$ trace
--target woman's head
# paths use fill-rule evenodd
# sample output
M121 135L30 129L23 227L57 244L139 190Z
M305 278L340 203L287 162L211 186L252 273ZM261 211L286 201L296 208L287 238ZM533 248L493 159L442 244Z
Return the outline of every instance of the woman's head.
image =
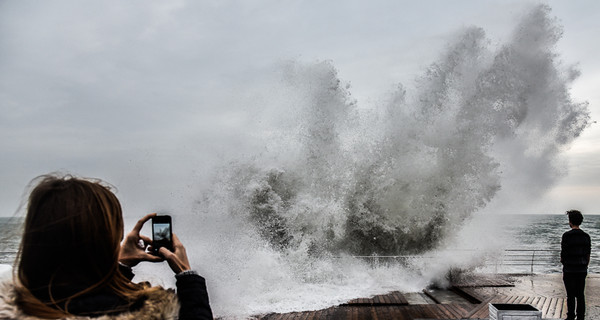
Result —
M67 176L48 175L39 178L29 197L23 235L18 260L18 279L23 290L20 294L22 306L30 309L44 308L39 302L55 310L68 309L69 301L78 296L98 290L111 290L122 296L127 296L127 292L136 290L118 271L118 258L121 241L123 237L123 221L120 203L108 187L99 182Z

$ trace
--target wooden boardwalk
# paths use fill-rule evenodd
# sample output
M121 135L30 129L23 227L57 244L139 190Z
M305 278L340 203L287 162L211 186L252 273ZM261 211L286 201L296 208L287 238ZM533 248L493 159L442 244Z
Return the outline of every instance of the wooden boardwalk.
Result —
M542 311L542 318L547 319L564 319L566 315L566 300L562 298L532 297L519 296L511 296L507 297L496 297L489 301L485 301L479 304L432 304L398 305L377 304L373 305L344 305L316 311L296 312L281 314L270 314L259 317L256 319L275 320L288 320L349 319L353 320L368 319L396 319L400 320L419 319L487 319L489 315L489 303L523 303L530 304Z
M488 303L497 303L502 304L506 303L513 304L529 304L535 307L542 312L542 318L547 319L562 319L566 318L567 309L566 302L566 298L546 297L536 296L538 297L524 296L496 296L489 300L482 303L475 308L464 317L466 319L485 319L489 317L489 311Z
M413 319L487 319L489 315L489 303L530 304L542 312L542 319L558 319L566 317L566 298L521 295L483 294L477 288L488 287L501 287L512 286L506 279L480 279L467 284L457 284L450 290L463 298L455 300L461 302L441 303L432 296L434 303L424 304L410 304L406 296L402 293L397 291L368 298L355 299L341 305L321 310L278 314L274 313L255 317L255 319L278 320L357 319L379 319L383 320L392 319L404 320Z
M383 320L390 319L461 319L463 314L467 313L474 307L471 305L463 305L457 304L451 305L424 304L420 305L393 306L391 305L359 306L340 306L317 311L303 312L296 312L284 314L272 314L261 317L259 319L278 320L291 320L342 319L379 319Z

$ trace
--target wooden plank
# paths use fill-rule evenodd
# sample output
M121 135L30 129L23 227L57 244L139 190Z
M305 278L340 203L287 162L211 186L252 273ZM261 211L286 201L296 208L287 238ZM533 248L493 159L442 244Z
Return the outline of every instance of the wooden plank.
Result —
M359 312L362 308L363 309L365 308L361 306L351 306L346 308L348 308L346 315L347 315L347 319L351 319L358 320L362 319Z
M400 292L395 290L394 295L396 299L397 304L402 305L408 305L408 301L404 295Z
M563 313L563 309L566 309L566 298L559 298L559 302L557 308L557 312L555 312L555 317L559 318L561 317ZM566 316L566 311L565 314Z
M478 319L487 319L489 316L489 306L482 308L476 313L475 313L473 318Z
M440 318L454 318L455 314L450 309L446 307L446 305L439 304L437 305L433 305L434 310L441 314L442 314L442 317Z
M442 319L443 318L455 318L456 316L454 312L445 305L440 304L434 306L436 310L442 313L443 315Z
M408 301L399 291L395 291L384 295L377 295L370 298L361 298L349 300L349 301L341 305L347 305L345 306L354 305L374 306L379 305L397 305L395 304L404 305L408 305Z
M496 296L493 296L489 298L483 301L482 301L471 309L471 310L463 317L468 319L477 318L484 318L478 315L482 312L480 311L485 308L486 312L486 316L484 317L488 317L487 312L489 308L489 304L493 299Z
M428 290L424 289L422 292L429 298L435 302L436 304L440 304L441 302Z
M542 313L542 318L546 318L550 315L554 313L554 309L556 308L556 299L554 298L546 298L551 301L548 303L548 307L546 308L546 312Z
M373 310L375 309L371 307L370 309L372 318L370 319L377 320L380 318L377 315L375 310Z
M293 319L293 316L290 314L282 314L280 320L289 320Z
M435 304L424 304L415 306L413 311L417 311L416 315L417 314L418 314L424 317L426 315L430 316L431 317L440 318L444 316L444 315L441 310L439 310L438 306Z
M534 301L535 297L530 296L523 302L526 304L532 305L533 301Z
M309 311L307 312L303 312L303 317L299 318L302 320L311 320L313 315L314 315L314 311Z
M563 299L562 309L559 318L564 319L566 319L568 310L567 305L567 300L565 299Z
M400 314L402 315L403 319L414 319L421 315L423 313L419 314L416 314L416 313L412 307L415 307L413 306L406 306L400 308Z
M538 309L538 310L542 310L541 309L539 306L538 308L539 302L541 299L541 297L539 296L535 297L533 299L533 300L529 303Z
M393 317L391 315L389 308L389 306L383 306L378 308L378 314L379 314L381 319L392 319Z
M326 319L328 312L329 309L322 309L324 310L320 310L315 316L315 318L319 320L322 319Z
M410 318L417 318L421 317L424 318L428 317L431 318L435 316L427 310L426 307L430 305L410 305L405 308L405 309L408 314L409 314Z
M402 304L402 302L400 298L400 296L397 291L395 291L390 294L390 300L391 300L393 305L398 305Z
M550 298L546 298L543 304L542 309L539 310L542 311L542 317L548 313L549 305L550 307L551 300Z
M436 318L442 318L443 314L437 307L437 305L433 305L429 304L427 305L418 305L410 306L413 308L410 308L411 314L412 317L416 318L420 317L425 318L435 317Z
M389 294L385 294L387 295L383 295L381 296L382 304L385 305L390 305L391 303L391 301L389 297Z
M468 282L459 282L451 284L456 287L514 287L514 283L508 280L495 277L491 277L481 276L469 280Z
M283 314L275 314L273 318L271 319L276 320L283 320L285 315Z
M473 304L465 303L462 303L458 304L458 306L462 311L461 313L461 317L463 317L469 313L470 312L474 305Z
M552 315L553 318L559 315L561 310L560 310L562 303L562 299L558 297L556 297L556 304L554 305L554 309ZM557 314L558 312L558 315Z
M552 315L552 318L560 318L562 312L562 308L565 302L565 299L563 298L557 298L556 297L557 301L554 312Z
M467 313L469 313L464 309L462 308L460 304L447 304L448 308L453 311L456 316L456 318L463 318L463 316Z
M484 306L486 307L481 308L474 314L472 318L479 319L487 319L489 316L489 305Z
M391 305L386 307L387 308L387 312L391 315L391 318L389 319L400 318L400 313L397 305Z
M393 303L391 299L391 294L388 294L383 296L384 303L387 305L391 305Z
M460 304L447 304L448 308L452 310L457 316L457 318L463 318L463 316L467 313L469 313L465 310L464 310Z
M315 320L315 316L317 313L317 311L314 311L310 312L306 319L307 320Z
M533 304L538 310L542 311L544 303L545 303L546 297L543 297L539 296L541 297L536 297L536 300L534 300L534 304Z
M558 299L556 298L551 298L551 300L547 313L542 315L543 319L544 318L552 317L553 314L556 309L556 306L558 302Z
M453 310L454 309L448 306L450 305L437 304L439 305L435 305L436 309L440 311L444 314L443 318L453 318L460 317L460 315L456 314L457 313Z
M482 296L478 293L477 293L475 289L471 287L453 287L453 289L456 293L465 298L473 303L480 303L487 298Z
M314 320L318 320L323 318L321 316L323 312L322 310L321 310L319 310L315 312L313 318Z
M402 298L403 296L398 292L396 291L391 293L390 298L393 303L391 304L396 305L402 305L403 303Z
M358 320L357 308L359 308L356 306L348 306L348 319L354 320Z
M438 308L446 314L450 315L449 316L444 318L451 318L460 317L460 313L459 315L455 310L452 305L443 304L439 304L441 305L438 305Z
M528 298L528 296L521 296L516 300L515 304L525 304L525 302Z
M282 318L281 320L293 320L294 316L293 313L286 313L288 314L284 314L283 313Z

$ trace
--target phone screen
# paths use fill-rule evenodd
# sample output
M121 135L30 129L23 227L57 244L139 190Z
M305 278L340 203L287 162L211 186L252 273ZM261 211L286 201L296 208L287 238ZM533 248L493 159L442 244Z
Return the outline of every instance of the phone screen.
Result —
M154 224L154 241L171 241L171 225L167 223L158 223Z
M153 246L156 251L161 247L165 247L170 250L173 250L172 245L172 225L170 216L155 216L152 221Z

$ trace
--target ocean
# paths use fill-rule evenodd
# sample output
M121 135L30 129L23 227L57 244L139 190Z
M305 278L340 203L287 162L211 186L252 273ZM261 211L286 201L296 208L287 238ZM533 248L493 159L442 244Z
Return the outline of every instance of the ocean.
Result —
M559 260L560 244L562 234L569 229L567 216L563 215L510 215L500 216L490 219L497 230L502 230L505 254L505 258L498 261L486 261L487 266L482 266L486 272L496 267L498 272L508 272L523 273L533 271L533 273L561 273L561 267ZM21 219L0 217L0 232L2 239L0 246L0 264L11 265L14 261L19 247ZM581 228L592 237L592 249L591 262L589 268L589 273L600 273L600 215L586 215ZM531 269L531 254L535 251L539 257L533 257L534 262L533 269ZM524 260L524 263L515 263L515 260ZM515 256L524 258L514 258Z
M10 218L4 217L0 217L0 265L12 265L16 257L20 241L20 237L21 233L20 230L22 226L22 219Z
M532 251L525 250L537 250L538 257L533 258L538 262L533 267L533 273L558 273L562 272L559 255L561 238L563 233L569 230L568 219L565 215L510 215L503 219L494 219L497 228L504 230L504 238L509 239L505 245L506 254L511 255L530 255ZM587 214L580 228L589 234L592 240L592 247L591 262L589 268L589 272L594 273L600 273L600 215L591 215ZM520 265L514 266L506 269L511 269L516 272L531 272L531 264L527 262ZM526 257L531 260L530 256Z
M315 310L339 304L351 299L385 293L391 291L418 292L432 283L443 283L446 271L468 266L469 270L484 272L535 274L561 273L559 255L561 235L568 230L567 216L563 215L504 215L484 217L483 222L489 226L492 241L501 247L490 245L489 238L475 238L453 252L453 248L446 248L438 252L433 250L411 258L385 257L356 258L351 256L310 258L274 252L266 247L257 252L233 251L225 246L220 254L201 251L208 245L205 240L197 240L198 233L181 232L180 236L186 245L191 263L209 280L213 309L217 314L240 318L267 312L287 312L303 310ZM19 221L0 217L0 234L2 238L0 249L0 273L6 276L8 268L14 261L19 244ZM600 215L586 215L582 227L592 238L592 261L589 268L589 273L600 273ZM136 281L146 281L168 287L173 286L171 273L163 266L152 264L140 264L136 269ZM245 304L233 309L234 304L229 302L232 298L246 300ZM232 276L232 270L237 270L245 276ZM235 243L235 238L224 238L230 241ZM531 252L535 253L532 266ZM305 264L296 263L294 259L300 260ZM496 256L497 251L505 253Z

